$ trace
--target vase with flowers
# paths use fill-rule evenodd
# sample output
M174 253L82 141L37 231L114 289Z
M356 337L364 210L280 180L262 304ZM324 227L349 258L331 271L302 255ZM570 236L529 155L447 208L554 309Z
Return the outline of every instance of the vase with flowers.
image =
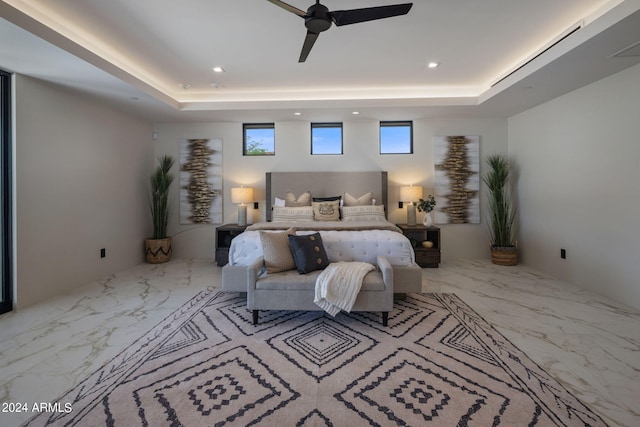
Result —
M418 202L416 207L419 212L426 212L423 220L423 224L428 227L432 225L433 223L432 213L431 213L436 205L435 199L433 195L430 195L424 199L420 198Z

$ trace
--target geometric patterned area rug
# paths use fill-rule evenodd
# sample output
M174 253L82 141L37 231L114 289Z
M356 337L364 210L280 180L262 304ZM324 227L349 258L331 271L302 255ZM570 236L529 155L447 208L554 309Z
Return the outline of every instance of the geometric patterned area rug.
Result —
M203 292L159 324L115 358L57 401L63 406L70 402L73 411L38 415L25 425L134 426L415 426L595 426L606 424L456 296L452 294L408 294L406 300L396 302L387 327L382 326L380 313L340 313L334 318L321 312L280 311L260 312L260 324L254 326L245 299L234 294Z

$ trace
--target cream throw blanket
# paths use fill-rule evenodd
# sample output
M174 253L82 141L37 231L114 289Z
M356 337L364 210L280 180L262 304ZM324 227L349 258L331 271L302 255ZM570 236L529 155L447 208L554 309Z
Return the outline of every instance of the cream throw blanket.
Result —
M334 317L341 309L350 312L354 304L363 282L364 277L367 273L375 268L372 264L364 262L339 262L332 263L320 273L316 280L314 303Z

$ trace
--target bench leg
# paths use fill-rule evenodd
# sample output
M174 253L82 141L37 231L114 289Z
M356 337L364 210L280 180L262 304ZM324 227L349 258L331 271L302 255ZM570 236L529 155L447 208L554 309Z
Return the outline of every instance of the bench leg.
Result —
M382 312L383 327L384 326L388 326L388 318L389 312Z
M253 319L253 323L254 325L258 324L258 315L259 311L257 310L253 310L252 313Z

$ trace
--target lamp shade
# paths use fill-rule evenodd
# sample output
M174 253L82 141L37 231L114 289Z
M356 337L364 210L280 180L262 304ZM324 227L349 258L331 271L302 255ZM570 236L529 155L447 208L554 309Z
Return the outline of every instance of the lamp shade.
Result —
M244 204L249 203L253 201L253 189L249 187L242 187L238 188L231 188L231 199L232 203L237 204Z
M415 202L422 198L423 194L423 186L405 186L400 188L400 201L405 202Z

